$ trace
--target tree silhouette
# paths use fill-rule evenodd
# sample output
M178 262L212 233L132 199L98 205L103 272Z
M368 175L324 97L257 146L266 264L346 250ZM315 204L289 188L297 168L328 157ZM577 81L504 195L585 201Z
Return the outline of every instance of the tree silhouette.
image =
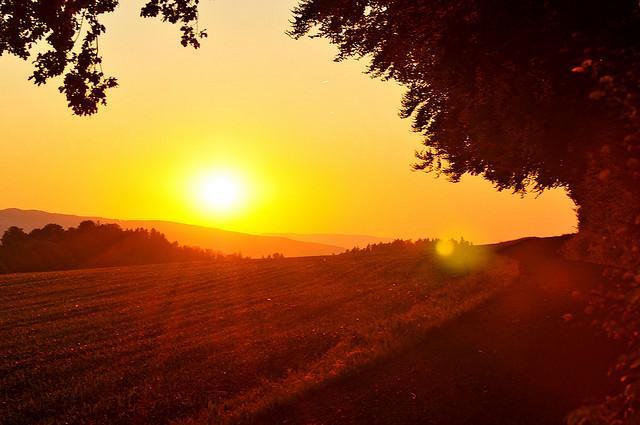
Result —
M27 240L27 235L22 229L15 226L10 226L5 232L0 240L3 246L8 247L12 247L19 246Z
M160 263L180 261L237 259L237 256L228 256L194 247L179 246L176 242L170 243L163 234L153 229L149 230L141 228L130 230L122 230L118 224L101 224L90 221L84 221L75 228L64 229L58 224L49 224L40 229L34 229L28 234L18 227L9 227L0 240L0 273L58 270L91 267Z
M637 2L566 1L546 2L535 0L382 0L338 1L304 0L294 11L292 36L298 38L308 34L327 38L339 48L338 61L351 56L369 58L369 73L378 77L397 80L408 88L402 103L401 116L413 118L413 128L424 135L424 150L418 153L417 169L443 172L455 182L465 173L482 175L500 187L523 191L532 186L538 189L570 184L580 176L586 165L586 153L620 135L625 129L624 114L606 102L598 90L601 78L622 83L629 64L638 62L636 51L640 38L640 22ZM638 91L635 76L627 84L629 90Z
M31 52L36 44L43 40L49 50L37 53L34 63L35 69L29 79L38 85L46 83L49 79L64 74L63 85L58 88L66 97L69 106L76 115L90 115L96 113L100 104L106 105L106 90L117 86L117 79L105 75L102 70L102 57L99 52L99 37L107 30L100 20L103 14L114 11L118 4L118 0L0 0L0 56L6 53L14 55L26 60L31 56ZM200 47L199 39L207 36L206 32L198 29L198 18L197 7L200 0L148 0L141 10L141 17L159 17L163 21L180 25L182 46Z

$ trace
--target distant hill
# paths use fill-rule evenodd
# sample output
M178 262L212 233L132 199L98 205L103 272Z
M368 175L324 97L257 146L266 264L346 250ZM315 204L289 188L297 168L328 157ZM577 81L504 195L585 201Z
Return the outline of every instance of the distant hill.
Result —
M301 241L324 244L344 247L349 248L358 247L363 248L370 244L385 243L393 241L393 238L388 238L366 235L325 234L306 234L284 233L269 233L265 236L270 236L283 237Z
M28 232L35 228L39 228L50 223L55 223L65 227L77 226L81 222L87 220L98 221L102 223L118 223L123 229L140 228L154 228L165 235L171 241L178 241L180 244L212 249L226 254L239 253L245 256L254 257L266 256L275 253L281 253L288 257L327 255L343 252L345 248L335 245L296 240L287 237L277 236L255 235L175 222L151 220L124 220L53 213L36 210L24 210L13 208L0 210L0 236L9 226L17 226Z

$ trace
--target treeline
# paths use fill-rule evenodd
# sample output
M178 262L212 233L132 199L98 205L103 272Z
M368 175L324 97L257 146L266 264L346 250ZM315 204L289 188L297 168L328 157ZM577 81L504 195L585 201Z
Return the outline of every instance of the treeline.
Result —
M439 239L434 239L424 238L426 239L409 240L397 239L391 242L382 242L373 244L369 244L364 248L355 247L346 251L340 255L376 253L413 252L435 253L437 244L442 241ZM459 240L452 239L445 242L452 244L452 252L467 250L473 247L472 243L462 238Z
M75 228L71 227L66 230L58 224L50 224L27 233L15 226L6 230L0 241L0 273L44 271L96 267L145 264L229 258L239 256L224 256L209 250L193 247L181 246L176 242L169 242L163 234L153 229L149 230L141 228L130 230L123 230L118 224L102 224L91 221L84 221Z
M404 255L419 259L418 264L428 264L432 268L442 272L449 276L465 275L486 265L492 254L491 249L485 246L476 246L462 238L458 240L450 239L451 240L430 239L404 240L399 239L386 243L370 244L363 248L355 247L339 255L361 258L379 258L380 256L390 258L400 258Z

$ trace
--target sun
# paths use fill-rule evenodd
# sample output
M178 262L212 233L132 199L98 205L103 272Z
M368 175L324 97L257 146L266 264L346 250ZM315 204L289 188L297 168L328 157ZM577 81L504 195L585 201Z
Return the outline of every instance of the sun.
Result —
M196 189L196 195L197 199L202 206L208 210L213 210L217 212L226 213L236 210L240 205L244 199L244 189L241 181L239 177L228 172L218 172L204 175L200 179Z

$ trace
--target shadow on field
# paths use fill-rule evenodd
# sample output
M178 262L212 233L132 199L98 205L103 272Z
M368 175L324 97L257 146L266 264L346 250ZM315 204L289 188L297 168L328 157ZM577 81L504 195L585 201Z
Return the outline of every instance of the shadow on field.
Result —
M586 402L599 399L611 391L614 384L607 376L607 371L620 349L590 327L576 296L597 284L601 274L598 266L562 260L557 253L562 238L532 238L496 246L497 251L519 261L522 275L510 288L473 311L430 332L416 345L362 367L358 371L310 390L288 403L279 405L254 417L251 423L330 424L561 424L570 410Z

